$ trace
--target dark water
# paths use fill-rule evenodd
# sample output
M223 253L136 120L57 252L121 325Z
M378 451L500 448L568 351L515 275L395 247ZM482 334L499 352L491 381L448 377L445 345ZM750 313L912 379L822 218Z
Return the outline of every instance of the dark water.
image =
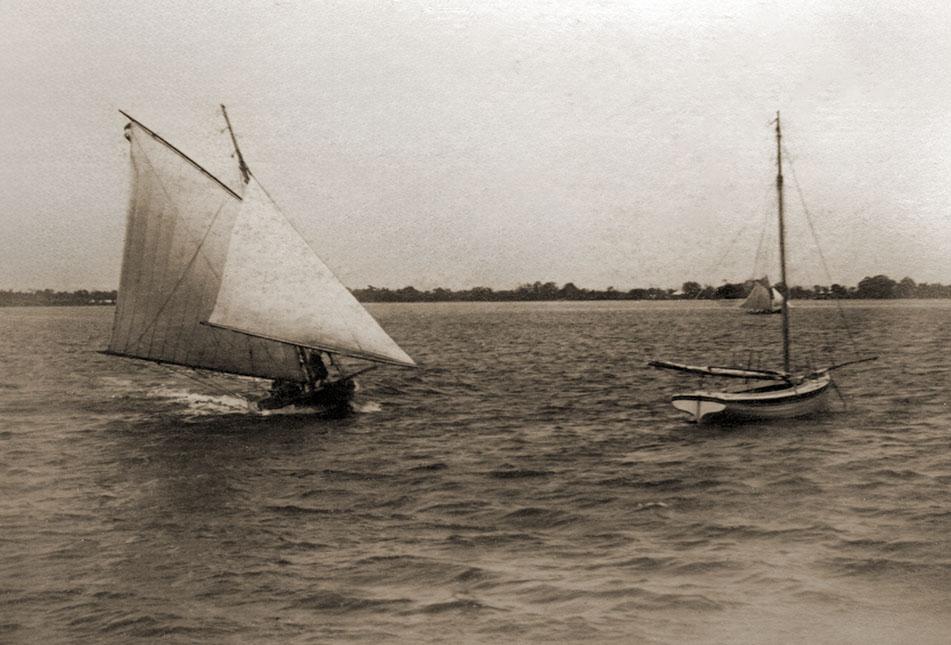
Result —
M101 356L111 319L111 309L0 309L0 641L5 642L682 642L947 642L951 636L951 383L951 302L847 304L853 342L840 327L834 306L802 302L794 313L795 355L818 364L852 357L852 343L883 358L837 375L850 406L817 419L729 428L686 425L666 400L683 377L645 369L645 359L747 361L751 347L776 366L779 318L753 317L710 303L439 304L378 306L372 310L404 347L429 369L416 373L385 369L364 379L360 413L346 420L247 415L237 399L153 365Z

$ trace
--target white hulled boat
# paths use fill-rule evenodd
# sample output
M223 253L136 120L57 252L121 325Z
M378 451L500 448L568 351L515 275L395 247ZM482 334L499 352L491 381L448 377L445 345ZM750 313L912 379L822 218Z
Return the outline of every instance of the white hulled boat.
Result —
M874 359L874 357L864 358L798 374L792 373L790 367L790 337L787 277L786 271L781 132L780 117L778 111L775 122L777 168L776 185L778 198L779 246L781 277L784 293L758 282L744 306L752 298L751 308L760 313L770 313L777 304L782 317L783 369L779 371L736 367L699 366L656 360L648 362L651 367L707 376L731 378L767 382L763 385L737 390L701 389L672 395L671 402L675 408L688 414L696 422L715 420L763 420L792 418L821 412L827 407L829 391L834 385L830 371L843 366ZM779 297L774 297L771 291L776 291Z

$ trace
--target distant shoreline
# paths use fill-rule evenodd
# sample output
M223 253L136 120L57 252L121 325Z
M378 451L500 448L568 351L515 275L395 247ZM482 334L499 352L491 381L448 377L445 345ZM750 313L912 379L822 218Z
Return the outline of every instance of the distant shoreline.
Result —
M395 289L372 287L351 290L358 301L365 303L422 302L518 302L551 301L674 300L732 300L746 297L755 282L750 280L742 283L726 283L718 287L692 282L685 282L680 289L635 288L624 291L609 287L603 290L580 288L569 282L560 287L554 282L523 284L512 290L494 290L488 287L477 287L458 291L442 288L422 291L411 286ZM830 286L814 285L811 289L793 285L789 290L791 300L845 300L940 299L951 298L951 285L917 283L909 277L897 282L884 275L863 278L854 288L835 284ZM0 306L107 306L116 304L117 292L83 290L60 292L47 289L24 291L0 291Z

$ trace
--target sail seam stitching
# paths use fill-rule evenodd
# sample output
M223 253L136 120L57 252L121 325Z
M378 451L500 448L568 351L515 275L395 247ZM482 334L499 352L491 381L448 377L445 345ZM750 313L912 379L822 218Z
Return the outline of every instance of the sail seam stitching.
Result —
M188 224L188 219L181 217L181 214L161 177L161 173L158 172L148 155L143 152L143 156L157 178L159 185L175 212L175 216L185 225L194 240L196 236L194 232ZM209 265L209 269L213 272L216 278L220 278L210 259L202 254L203 257ZM209 232L214 220L209 225L209 229L204 232L202 239L197 250L200 251L201 247ZM225 201L219 206L218 213L224 207ZM217 218L217 211L215 216Z
M201 249L223 208L225 204L221 204L213 217L198 246L170 292L149 324L141 333L135 342L135 346L141 341L144 336L156 323L158 319L179 288L200 253ZM161 178L159 182L161 185Z

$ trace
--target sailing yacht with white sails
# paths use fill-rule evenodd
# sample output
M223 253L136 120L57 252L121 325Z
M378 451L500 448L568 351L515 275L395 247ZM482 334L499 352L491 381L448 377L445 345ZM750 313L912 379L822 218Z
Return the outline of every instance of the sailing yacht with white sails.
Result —
M337 413L349 410L355 372L346 372L338 360L341 355L369 363L356 374L381 364L405 367L416 365L335 276L279 210L244 162L223 106L244 183L240 194L127 113L126 135L131 147L133 190L128 213L121 278L112 333L106 353L192 369L273 380L280 388L258 403L260 408L292 406L326 408ZM323 366L323 356L330 362L330 370Z

